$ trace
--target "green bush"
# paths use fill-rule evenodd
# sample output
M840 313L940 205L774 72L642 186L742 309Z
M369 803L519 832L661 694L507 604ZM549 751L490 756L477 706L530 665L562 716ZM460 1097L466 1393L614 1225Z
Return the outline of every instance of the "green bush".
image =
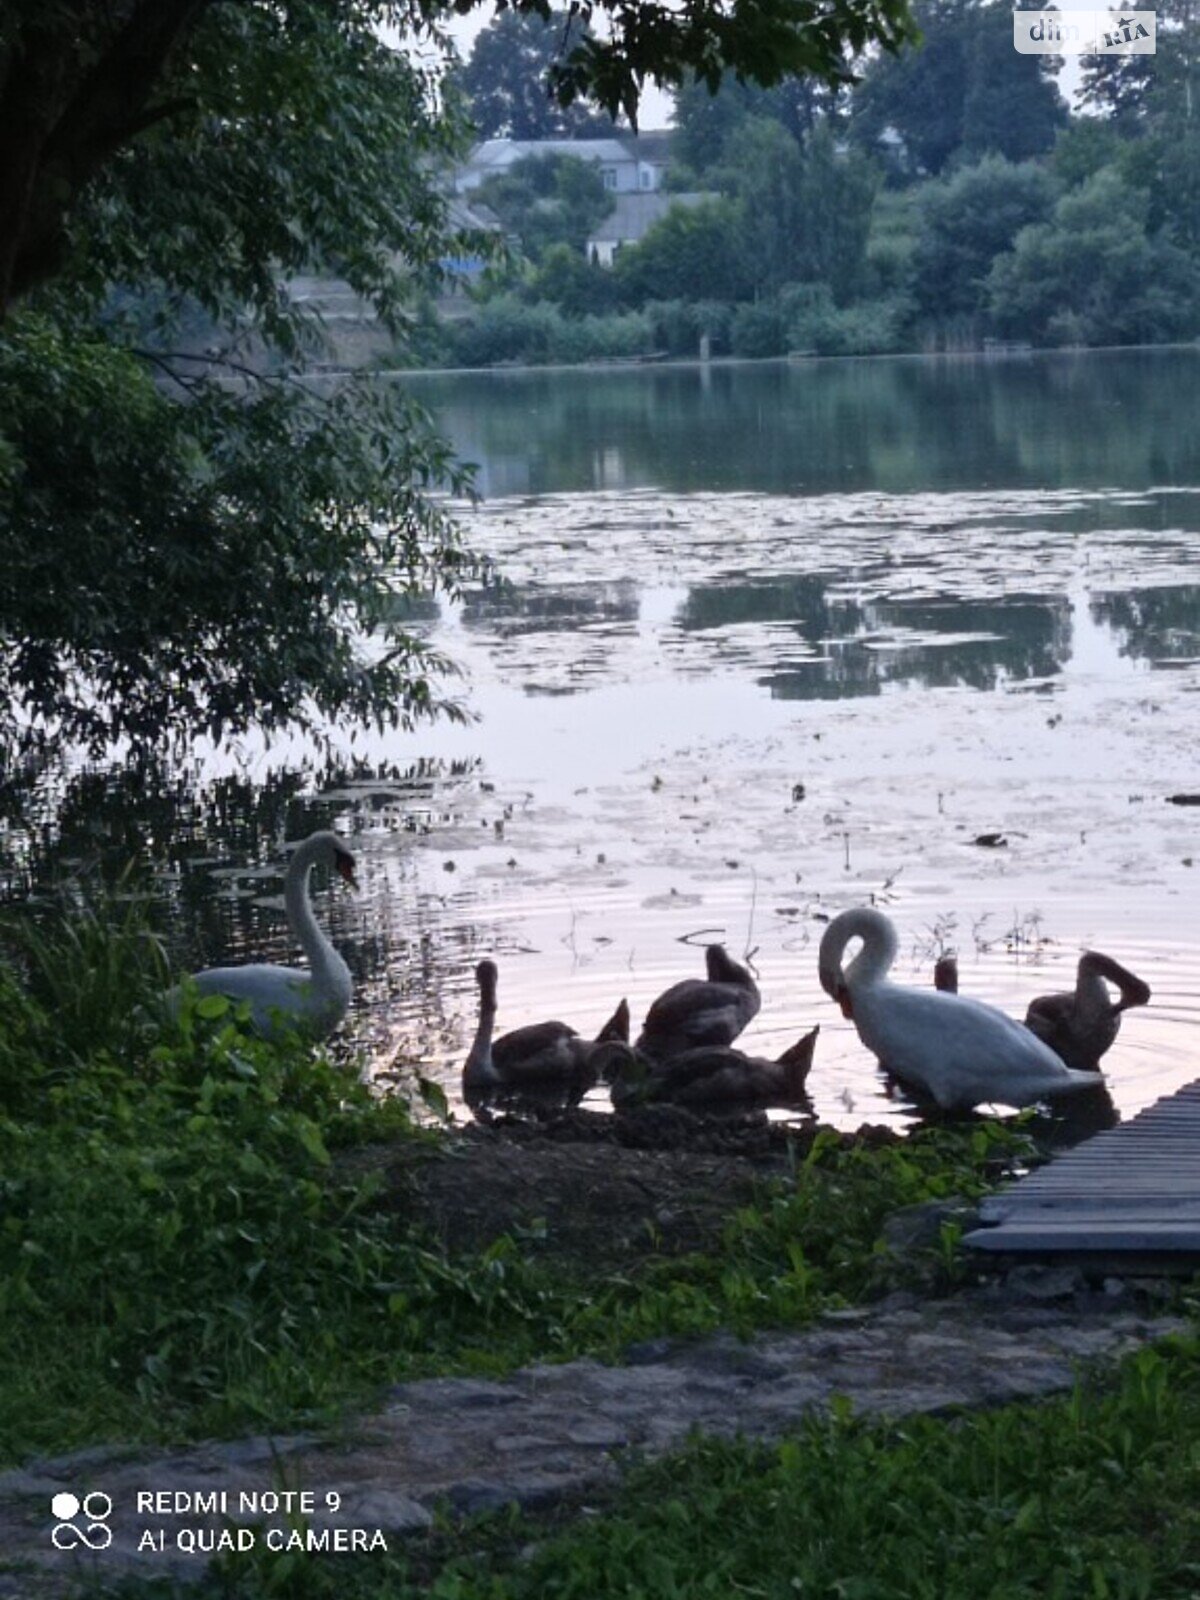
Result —
M1023 229L1015 238L1011 251L996 258L987 280L991 309L999 332L1041 343L1127 344L1195 337L1200 328L1200 268L1196 260L1161 234L1148 234L1149 195L1125 182L1114 168L1105 168L1060 198L1049 221Z
M748 304L738 307L733 319L731 338L733 353L739 356L757 358L778 356L786 352L786 325L780 305L773 300L755 304Z
M727 354L730 348L734 307L722 302L709 301L663 300L646 302L645 314L649 321L653 347L675 356L695 358L698 354L702 335L708 334L711 354Z
M615 282L611 270L589 261L578 251L565 244L557 244L548 249L538 270L524 287L523 296L528 303L547 302L554 304L566 316L603 316L615 310L617 300Z
M789 350L812 351L822 355L857 355L893 353L907 347L912 314L911 301L902 294L840 308L836 306L830 288L822 283L789 285L780 295L780 306L784 325L786 346Z
M801 283L787 286L781 291L779 299L788 349L800 351L814 351L820 354L841 354L839 314L829 287L826 283Z
M538 364L579 362L602 357L640 354L651 348L652 332L646 315L634 312L619 315L567 317L550 303L526 304L512 295L502 295L481 304L472 316L444 327L445 357L451 364L485 367L502 363Z

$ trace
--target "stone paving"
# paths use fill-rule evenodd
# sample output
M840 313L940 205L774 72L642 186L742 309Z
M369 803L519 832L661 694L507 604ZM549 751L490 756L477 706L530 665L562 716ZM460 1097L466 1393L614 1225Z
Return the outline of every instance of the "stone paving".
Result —
M427 1528L437 1507L468 1515L513 1502L532 1509L611 1481L623 1459L658 1455L680 1445L692 1431L776 1438L835 1396L848 1396L858 1414L933 1413L1044 1396L1071 1387L1080 1362L1116 1357L1182 1326L1177 1320L1133 1306L1120 1282L1091 1293L1063 1269L1023 1268L1006 1282L932 1302L901 1292L868 1309L830 1313L804 1332L761 1335L745 1343L725 1334L692 1342L657 1340L632 1348L619 1368L588 1360L528 1367L503 1380L443 1379L399 1384L381 1411L362 1420L353 1436L334 1443L308 1435L208 1443L165 1453L94 1450L34 1462L0 1477L0 1597L99 1590L129 1573L200 1576L221 1529L252 1524L259 1545L305 1528L328 1548L393 1548L405 1534ZM312 1496L290 1517L251 1497L272 1493ZM83 1502L78 1513L59 1523L50 1502L65 1494ZM111 1499L111 1513L98 1527L87 1520L105 1507L92 1493ZM138 1499L164 1493L169 1501Z

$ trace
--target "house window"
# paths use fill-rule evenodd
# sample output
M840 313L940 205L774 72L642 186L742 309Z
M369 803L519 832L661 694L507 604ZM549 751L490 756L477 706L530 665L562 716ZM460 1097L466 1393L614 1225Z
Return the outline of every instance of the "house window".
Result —
M603 179L604 185L607 190L617 190L617 173L615 168L609 167L603 168Z
M647 168L640 169L640 187L644 190L648 190L652 188L653 176L651 171Z

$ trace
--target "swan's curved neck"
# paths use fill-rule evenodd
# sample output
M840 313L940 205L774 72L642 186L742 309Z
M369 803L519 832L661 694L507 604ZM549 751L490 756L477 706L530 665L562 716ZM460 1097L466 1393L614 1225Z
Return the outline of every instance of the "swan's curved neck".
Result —
M480 1001L478 1023L473 1041L464 1064L464 1077L477 1084L491 1080L495 1074L491 1053L491 1045L497 1008L495 983L480 982Z
M885 978L897 954L898 944L895 930L889 919L871 908L865 907L843 912L828 927L821 943L819 958L819 977L826 992L836 997L839 989L844 986L852 992L858 987L875 983ZM846 947L854 937L862 939L862 949L843 972L842 960Z
M285 907L289 927L301 946L310 964L314 984L318 990L334 989L349 970L316 920L309 895L309 877L317 852L308 848L307 843L295 851L285 877Z
M1148 986L1116 961L1100 952L1088 951L1081 957L1078 968L1076 992L1076 1003L1105 1014L1146 1003L1151 995ZM1121 996L1115 1007L1105 986L1105 980L1116 987Z

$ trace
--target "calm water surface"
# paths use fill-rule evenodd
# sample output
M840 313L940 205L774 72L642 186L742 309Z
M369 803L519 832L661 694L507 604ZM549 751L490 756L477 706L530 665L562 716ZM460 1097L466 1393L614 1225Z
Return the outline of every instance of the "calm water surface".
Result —
M422 625L462 666L475 724L347 742L356 767L322 772L299 744L206 756L148 798L124 774L79 774L31 828L8 830L21 871L113 841L164 863L163 895L197 959L288 956L271 861L279 843L334 815L357 835L364 895L320 898L360 977L351 1033L382 1074L420 1069L454 1089L474 1017L472 966L485 953L500 963L500 1027L558 1016L592 1032L626 994L636 1017L668 982L699 972L706 940L754 953L764 1008L741 1042L772 1056L818 1020L823 1027L810 1087L819 1114L844 1126L907 1115L816 981L816 949L825 919L871 898L899 924L901 980L928 984L935 954L957 949L963 990L1020 1014L1032 995L1070 986L1081 946L1108 950L1153 985L1154 1004L1130 1015L1106 1063L1114 1101L1126 1115L1200 1072L1200 814L1166 797L1200 790L1200 350L1032 357L418 377L410 381L478 471L485 504L463 516L472 542L496 558L509 587L474 593Z

